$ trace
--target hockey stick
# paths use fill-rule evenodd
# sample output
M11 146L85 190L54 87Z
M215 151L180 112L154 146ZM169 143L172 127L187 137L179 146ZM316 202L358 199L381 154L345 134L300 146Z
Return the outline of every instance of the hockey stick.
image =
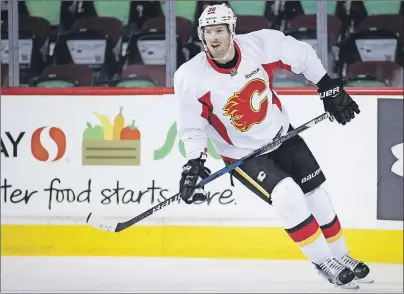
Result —
M278 145L302 132L326 119L330 117L330 113L324 113L299 127L271 142L265 145L231 164L230 164L207 177L198 183L197 187L201 187L221 176L235 169L244 163L248 159L257 156L274 148ZM123 222L109 221L97 218L92 216L92 213L89 214L86 222L90 225L105 231L115 232L119 232L126 229L174 202L180 200L180 194L178 193L169 198L127 221Z

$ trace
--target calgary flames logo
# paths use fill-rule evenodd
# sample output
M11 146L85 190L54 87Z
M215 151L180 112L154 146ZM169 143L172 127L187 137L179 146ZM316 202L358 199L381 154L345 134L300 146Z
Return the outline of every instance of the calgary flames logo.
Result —
M242 132L246 132L250 129L252 125L261 123L265 118L267 113L268 105L268 97L266 96L259 102L259 106L257 110L253 108L252 101L253 97L256 92L260 96L266 89L266 85L264 81L260 79L253 79L246 84L239 92L234 93L234 95L229 98L226 104L223 109L225 116L230 116L230 120L233 126L238 130Z

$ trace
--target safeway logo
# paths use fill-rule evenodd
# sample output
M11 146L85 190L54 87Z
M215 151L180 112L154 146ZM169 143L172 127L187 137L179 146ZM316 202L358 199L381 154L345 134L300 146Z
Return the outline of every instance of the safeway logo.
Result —
M33 155L37 160L42 161L56 161L60 159L64 156L66 149L66 137L63 131L56 127L50 127L45 126L38 129L34 132L31 138L31 151Z
M391 169L392 172L402 177L403 177L403 162L404 164L403 157L403 143L399 144L398 144L392 147L391 150L393 154L397 160L392 166Z

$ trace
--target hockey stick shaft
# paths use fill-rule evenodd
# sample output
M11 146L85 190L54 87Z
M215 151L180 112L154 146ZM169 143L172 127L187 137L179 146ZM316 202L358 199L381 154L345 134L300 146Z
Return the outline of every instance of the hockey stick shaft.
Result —
M291 138L313 126L326 119L330 116L329 113L325 113L317 117L286 134L271 142L263 146L249 154L231 164L230 164L207 177L198 183L197 187L201 187L212 181L220 176L229 172L233 170L241 165L248 159L259 155L272 149L281 144L285 141Z
M201 187L223 175L235 169L241 165L248 159L269 151L289 139L308 129L326 119L330 117L329 113L323 113L323 114L315 118L286 134L254 151L240 159L232 163L210 175L198 183L197 187ZM178 201L180 198L180 194L178 193L174 195L133 218L125 222L120 222L116 224L108 225L100 223L93 223L93 225L103 230L110 231L119 232L135 224L172 203ZM90 223L91 212L87 218L87 223Z

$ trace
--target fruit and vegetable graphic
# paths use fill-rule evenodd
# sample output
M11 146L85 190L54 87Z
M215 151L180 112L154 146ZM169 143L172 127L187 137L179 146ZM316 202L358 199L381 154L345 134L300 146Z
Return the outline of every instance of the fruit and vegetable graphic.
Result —
M155 150L154 151L154 160L160 160L166 157L172 150L175 144L175 143L177 136L177 124L173 123L170 128L166 136L164 144L159 148ZM210 139L209 138L207 146L207 149L209 156L215 159L221 159L221 157L216 151ZM180 140L178 140L178 148L180 152L180 154L184 157L186 157L184 143Z
M97 113L95 113L95 114L101 122L102 123L102 127L104 134L104 140L113 140L113 126L109 119L106 115L101 115Z
M83 136L83 141L85 141L104 140L104 133L103 128L99 125L98 125L94 127L90 124L92 123L87 122L87 129L84 131Z
M108 116L95 112L94 114L98 119L101 124L96 125L89 122L87 122L87 128L83 131L82 158L82 165L140 165L140 148L141 132L137 127L134 120L125 126L125 118L123 114L123 107L120 107L119 113L114 118L113 125Z
M115 117L113 129L113 139L115 140L119 140L121 137L121 132L124 127L125 120L122 113L123 109L123 107L120 107L120 111L118 115Z
M120 133L120 139L123 140L140 140L140 131L136 128L135 123L135 121L133 120L131 125L124 128Z

